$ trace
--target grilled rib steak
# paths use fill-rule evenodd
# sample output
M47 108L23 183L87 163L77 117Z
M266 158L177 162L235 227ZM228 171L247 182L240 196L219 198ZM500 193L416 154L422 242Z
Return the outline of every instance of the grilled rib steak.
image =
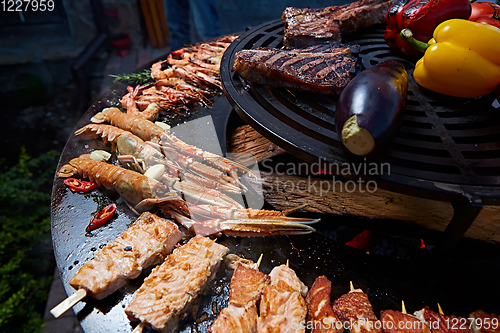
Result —
M287 7L283 13L282 20L285 26L285 32L283 42L286 47L291 48L302 48L327 41L341 41L342 35L348 35L377 24L385 23L388 8L392 5L393 0L360 0L353 3L340 6L334 6L318 9Z
M334 42L318 45L303 49L288 50L269 48L245 49L240 51L235 55L232 70L237 72L248 81L270 86L292 88L303 91L328 94L340 92L355 75L356 55L359 51L359 45L346 45Z

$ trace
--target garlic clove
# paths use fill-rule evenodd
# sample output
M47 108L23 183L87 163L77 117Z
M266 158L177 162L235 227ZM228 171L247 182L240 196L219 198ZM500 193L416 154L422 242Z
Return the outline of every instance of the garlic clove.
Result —
M156 164L147 169L144 175L151 178L156 179L158 180L162 175L165 171L165 166L161 164Z
M171 129L171 126L165 123L157 121L157 122L154 123L163 129L163 130L168 131Z
M107 161L111 157L111 153L108 152L103 150L95 150L91 152L90 157L93 160L99 162L103 162Z

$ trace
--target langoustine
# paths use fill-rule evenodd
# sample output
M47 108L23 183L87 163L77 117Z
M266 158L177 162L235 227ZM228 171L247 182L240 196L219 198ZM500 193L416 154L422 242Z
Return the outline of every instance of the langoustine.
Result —
M103 162L99 162L92 160L88 154L84 154L79 157L71 160L57 171L56 176L66 178L78 174L110 190L115 190L125 200L131 204L137 209L143 209L155 204L161 204L164 208L181 212L186 214L187 208L185 201L175 192L170 191L170 189L162 183L152 178L143 175L137 172Z
M159 126L143 118L124 113L118 109L111 107L103 110L90 119L92 122L97 123L109 122L111 124L136 135L146 141L151 141L160 144L161 149L168 153L168 150L173 149L181 154L185 154L194 158L202 160L224 172L222 178L226 181L245 189L244 185L239 180L238 172L246 173L254 177L257 177L251 170L236 162L209 152L203 150L195 146L187 144L173 135L168 133Z
M219 205L227 206L242 207L237 201L218 191L219 190L241 194L239 188L231 184L222 182L217 176L222 172L206 165L192 160L180 164L175 160L173 161L163 154L153 146L144 141L131 133L110 125L89 124L77 130L74 135L81 136L85 139L90 139L101 137L105 143L110 141L116 148L118 158L122 163L133 164L135 169L139 170L143 173L151 167L159 164L165 166L169 173L166 172L158 179L173 189L180 192L196 201ZM204 177L191 174L188 170L204 176Z

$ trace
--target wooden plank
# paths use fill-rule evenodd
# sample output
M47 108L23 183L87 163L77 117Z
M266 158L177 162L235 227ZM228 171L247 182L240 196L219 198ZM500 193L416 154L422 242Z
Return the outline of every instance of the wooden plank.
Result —
M391 219L416 224L422 227L443 232L453 216L453 209L451 203L410 196L380 189L367 188L352 181L348 184L333 175L328 179L293 175L279 174L275 172L263 173L263 187L265 199L277 209L282 210L299 206L305 204L309 204L305 211L355 216L374 218L373 223L377 223L378 219ZM248 125L236 128L229 139L228 150L233 153L249 153L259 162L285 151L263 137ZM500 206L485 206L464 236L500 245Z
M259 162L286 151L264 137L257 132L249 125L243 125L243 126L236 128L231 134L228 140L228 144L227 148L229 153L244 153L249 154L254 158L250 160L239 159L239 162L245 165L253 164L255 161Z
M155 0L149 0L147 1L149 9L150 15L150 16L155 34L158 48L162 48L165 47L165 37L163 36L159 18L159 13L157 12L157 8L155 2Z
M161 29L164 40L167 40L169 37L169 30L166 19L165 14L164 4L163 0L155 0L156 2L156 7L160 24Z
M263 185L265 200L280 210L284 210L305 204L309 204L305 211L365 217L374 218L373 223L377 223L378 219L390 219L412 223L433 230L444 231L453 215L453 209L451 203L415 197L384 190L357 186L355 191L351 191L354 187L351 183L347 186L339 180L285 175L274 173L265 173ZM485 206L464 236L500 245L500 206Z
M148 4L148 0L140 0L140 4L148 33L149 38L153 48L158 48L158 44L156 35L151 16L151 13Z

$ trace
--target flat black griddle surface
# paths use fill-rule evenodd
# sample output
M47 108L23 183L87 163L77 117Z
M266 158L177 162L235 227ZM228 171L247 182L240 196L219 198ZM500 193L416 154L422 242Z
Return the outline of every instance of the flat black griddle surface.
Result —
M427 305L434 309L438 301L446 312L466 316L478 307L488 312L500 312L500 307L497 300L500 293L500 285L496 282L500 272L498 249L481 244L469 246L454 259L439 260L433 257L428 249L419 249L413 245L422 237L431 245L437 234L420 229L390 228L377 231L378 241L367 252L351 248L343 244L359 232L374 225L369 220L323 215L322 222L316 225L318 232L307 236L256 238L245 238L219 237L216 241L229 247L231 252L256 261L262 252L264 258L260 268L267 274L272 268L289 260L291 266L302 280L310 287L317 276L325 275L333 281L332 299L348 291L349 281L368 293L377 314L384 309L400 309L401 300L405 300L408 311L417 310ZM73 193L63 184L63 180L56 177L54 181L51 216L53 242L56 260L66 292L71 295L74 291L67 283L82 265L93 257L97 251L120 235L136 217L114 192L98 189L86 194ZM131 332L133 327L125 316L124 309L148 272L102 301L98 301L88 298L73 308L85 332ZM192 332L193 326L199 332L206 332L222 307L226 306L232 272L223 269L219 273L207 296L202 299L196 319L188 318L181 325L181 332ZM172 125L211 114L220 139L225 136L221 131L231 107L226 98L217 96L211 108L198 107L188 115L169 119ZM98 200L118 202L118 213L111 222L89 234L85 234L85 228L96 210ZM89 123L92 116L106 107L117 105L118 101L126 92L125 84L116 84L89 108L78 124L79 128ZM85 142L71 135L61 157L58 168L73 158L98 148L104 148L99 140ZM189 134L184 134L182 138L189 143Z

